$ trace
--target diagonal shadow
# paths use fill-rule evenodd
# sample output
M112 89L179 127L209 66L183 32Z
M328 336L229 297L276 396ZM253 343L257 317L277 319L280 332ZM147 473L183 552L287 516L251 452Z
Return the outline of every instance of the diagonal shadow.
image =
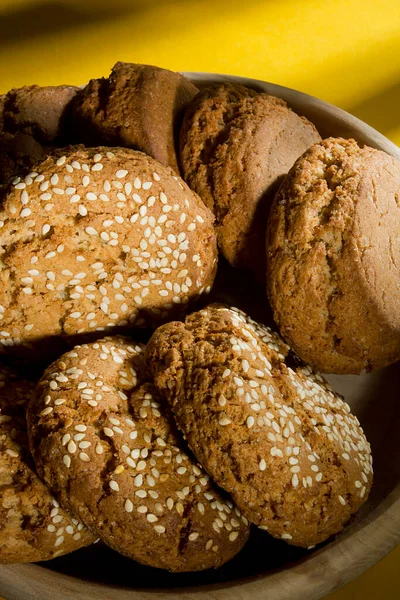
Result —
M144 10L155 0L132 0L128 2L117 0L108 3L108 8L103 2L97 7L97 2L90 0L84 0L83 7L65 2L49 1L51 2L42 1L29 6L25 5L17 6L10 10L0 11L0 49L13 43L18 44L26 40L31 40L49 34L59 33L84 26L120 17L124 14Z
M371 98L369 98L357 105L346 108L347 110L379 131L384 134L388 133L393 129L400 126L400 114L399 110L400 102L400 80L395 85L380 92Z

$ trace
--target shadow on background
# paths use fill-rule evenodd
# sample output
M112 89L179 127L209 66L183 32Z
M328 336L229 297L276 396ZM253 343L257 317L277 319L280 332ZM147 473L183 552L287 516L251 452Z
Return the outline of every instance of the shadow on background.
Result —
M120 19L125 15L134 15L139 17L161 5L170 4L175 6L175 10L181 3L183 12L191 0L49 0L27 0L17 5L8 5L2 9L0 5L0 49L11 44L16 44L47 35L52 35L98 23L115 19ZM242 0L231 0L227 2L223 0L216 0L213 4L213 10L229 14L234 10L243 10ZM203 5L205 11L209 6L209 0L197 0L196 4ZM252 0L253 5L256 2L264 2L268 0Z
M360 119L364 121L385 135L395 128L400 127L400 113L399 109L400 103L400 81L392 87L381 91L371 98L365 100L359 104L346 109Z
M62 2L52 1L48 2L42 1L12 7L3 11L0 7L0 49L13 43L17 44L49 34L60 33L72 29L120 17L127 13L141 12L147 10L156 0L111 0L106 2L93 0L85 0L81 2ZM166 0L158 0L158 2L163 4Z

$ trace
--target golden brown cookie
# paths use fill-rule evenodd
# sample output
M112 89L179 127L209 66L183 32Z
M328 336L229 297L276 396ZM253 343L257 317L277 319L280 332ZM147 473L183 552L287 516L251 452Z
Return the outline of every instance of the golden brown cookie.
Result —
M356 417L351 414L349 406L332 391L321 376L293 360L288 348L278 336L234 309L213 305L188 317L185 322L169 323L157 329L147 346L146 355L157 388L169 401L178 425L184 434L193 453L216 483L231 494L234 501L248 519L273 535L294 545L307 547L323 541L339 531L367 498L372 482L372 462L369 445Z
M185 180L200 196L205 203L215 214L219 246L222 253L233 266L250 268L265 277L265 231L268 211L277 186L298 157L312 144L321 139L318 132L309 121L293 112L283 100L231 84L219 84L203 91L196 97L186 113L181 136L181 160Z
M109 78L91 80L88 85L77 94L73 104L73 120L77 141L90 145L104 145L128 147L143 151L165 165L173 168L179 173L176 145L185 107L199 90L187 79L178 73L152 66L118 62L113 68Z
M144 154L129 149L69 147L36 166L36 171L21 181L18 177L10 186L0 213L2 269L0 275L0 348L24 345L52 336L68 336L160 321L187 308L191 302L210 290L216 270L217 253L212 215L200 200L173 171Z
M213 173L210 167L213 155L221 140L221 136L230 123L237 115L242 102L248 98L253 98L259 95L255 91L238 84L227 83L221 84L215 84L200 91L190 103L185 113L180 133L180 160L185 179L191 188L197 191L205 204L213 211L218 209L214 202L212 178Z
M233 505L217 491L199 465L187 454L183 440L177 431L168 406L155 391L144 361L143 348L126 339L116 337L102 339L97 343L75 347L47 369L39 385L39 393L29 409L30 437L38 470L63 504L72 510L109 545L123 554L144 564L174 571L193 571L219 566L235 555L246 541L249 531L247 521Z
M276 196L268 224L267 279L268 293L275 319L283 336L302 359L325 372L352 373L383 367L400 359L400 246L398 242L400 227L400 164L386 153L367 147L360 148L354 140L329 138L311 148L296 163Z
M35 381L19 379L17 373L4 365L0 365L0 564L48 560L86 546L95 541L95 537L77 520L66 513L52 496L49 490L36 474L33 461L29 451L26 429L26 405L33 395L36 385Z

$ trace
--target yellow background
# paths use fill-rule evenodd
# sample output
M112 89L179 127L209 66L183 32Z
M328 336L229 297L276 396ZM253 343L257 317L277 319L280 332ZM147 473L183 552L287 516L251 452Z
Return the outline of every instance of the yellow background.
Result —
M366 121L400 145L400 0L69 0L0 0L0 93L25 84L81 84L92 78L106 75L117 60L148 63L176 70L221 72L263 79L298 89L338 105ZM343 589L330 596L330 600L397 600L400 596L400 580L395 569L400 565L400 546L380 563Z

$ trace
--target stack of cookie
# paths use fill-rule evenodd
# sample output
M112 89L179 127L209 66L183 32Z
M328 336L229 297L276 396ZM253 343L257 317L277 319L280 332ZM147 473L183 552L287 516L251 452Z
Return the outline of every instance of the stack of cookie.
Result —
M399 252L393 241L400 224L398 197L399 164L383 153L340 139L322 140L313 124L293 111L281 100L238 85L222 84L199 90L181 75L154 67L117 63L108 79L93 80L84 88L21 88L0 98L0 260L0 515L0 563L46 560L100 540L118 552L145 565L181 572L219 567L238 553L246 542L252 524L293 545L310 548L339 532L367 498L372 484L372 453L356 416L316 370L344 373L382 367L400 358ZM211 302L219 251L230 264L266 282L274 317L282 336L235 308Z

